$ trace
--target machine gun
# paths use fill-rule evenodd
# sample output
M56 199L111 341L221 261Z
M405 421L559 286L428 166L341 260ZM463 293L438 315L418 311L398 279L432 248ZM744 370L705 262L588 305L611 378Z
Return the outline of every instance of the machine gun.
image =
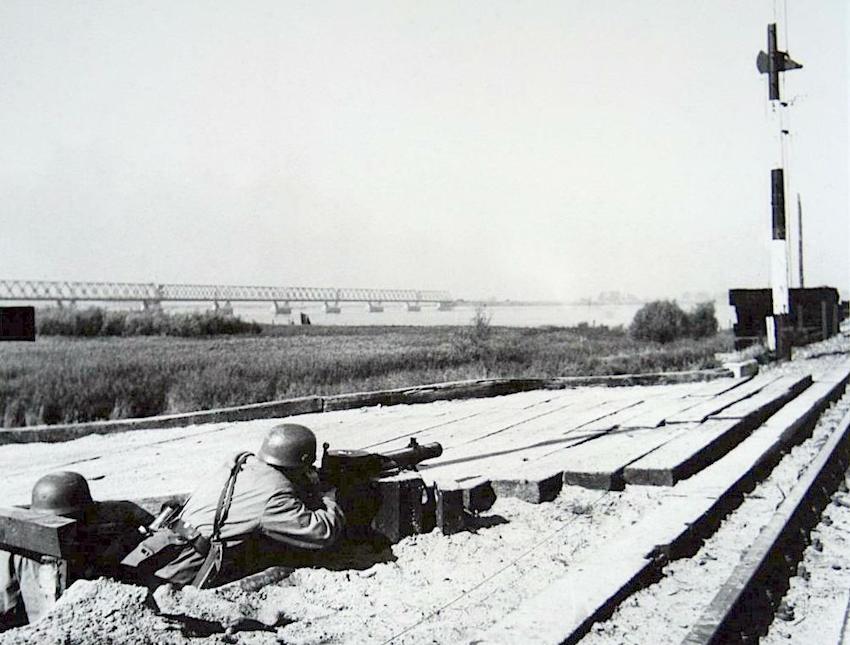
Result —
M427 486L415 469L424 460L439 457L443 450L439 443L418 444L413 437L407 447L382 453L375 453L359 450L331 450L326 442L319 474L322 484L336 489L338 502L347 518L347 537L357 540L381 538L393 543L408 535L430 531L438 523L437 507L441 497L435 487Z
M361 450L329 450L329 443L323 443L323 454L321 467L319 471L321 479L339 488L351 481L360 479L393 475L405 470L415 471L418 464L427 459L439 457L442 453L442 446L438 442L419 445L415 438L411 438L408 447L382 453L373 453Z

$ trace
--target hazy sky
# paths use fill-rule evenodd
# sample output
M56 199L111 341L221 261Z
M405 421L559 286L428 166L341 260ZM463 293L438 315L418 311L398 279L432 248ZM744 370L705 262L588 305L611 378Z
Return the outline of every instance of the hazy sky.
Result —
M778 124L767 105L765 76L758 74L754 62L775 12L772 0L516 1L327 2L1 1L0 15L0 277L59 279L448 289L457 297L571 298L614 289L651 297L768 284L770 226L769 171L779 161ZM790 109L789 218L796 222L796 192L802 194L807 283L850 287L850 218L848 214L848 100L850 19L847 0L788 0L788 50L805 68L784 75ZM780 46L785 49L785 24L779 24Z

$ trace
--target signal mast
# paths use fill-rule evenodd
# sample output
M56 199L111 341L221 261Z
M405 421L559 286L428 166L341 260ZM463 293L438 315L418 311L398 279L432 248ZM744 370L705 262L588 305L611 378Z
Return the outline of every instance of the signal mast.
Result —
M773 111L779 115L780 133L781 165L771 170L772 237L771 246L771 282L773 315L767 322L768 346L780 357L790 358L790 342L782 330L788 327L789 309L789 274L788 247L786 237L785 182L784 163L785 137L790 133L784 126L784 112L788 107L788 103L782 100L780 86L780 74L792 70L802 68L802 65L792 60L787 52L780 51L777 46L776 23L770 23L767 29L767 52L760 51L757 57L756 64L759 72L768 75L768 98Z

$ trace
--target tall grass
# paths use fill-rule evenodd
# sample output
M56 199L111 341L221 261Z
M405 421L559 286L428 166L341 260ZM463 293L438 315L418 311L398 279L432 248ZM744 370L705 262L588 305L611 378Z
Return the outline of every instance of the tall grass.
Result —
M40 338L34 343L7 343L0 345L0 410L4 427L146 416L252 403L296 396L370 390L480 377L530 377L593 374L610 374L715 367L714 352L731 350L730 336L720 335L710 339L677 341L663 345L632 340L623 330L591 327L520 329L487 326L474 332L475 327L275 327L255 336L196 338L162 337Z

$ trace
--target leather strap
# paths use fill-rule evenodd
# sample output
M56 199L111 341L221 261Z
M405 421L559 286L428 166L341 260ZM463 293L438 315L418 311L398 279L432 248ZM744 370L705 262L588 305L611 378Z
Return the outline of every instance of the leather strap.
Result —
M228 479L223 488L218 502L214 519L212 533L206 546L207 551L204 562L193 580L192 584L198 588L202 588L214 579L220 570L222 563L224 546L221 536L221 531L230 509L237 476L246 461L254 453L244 452L236 456L235 460Z

